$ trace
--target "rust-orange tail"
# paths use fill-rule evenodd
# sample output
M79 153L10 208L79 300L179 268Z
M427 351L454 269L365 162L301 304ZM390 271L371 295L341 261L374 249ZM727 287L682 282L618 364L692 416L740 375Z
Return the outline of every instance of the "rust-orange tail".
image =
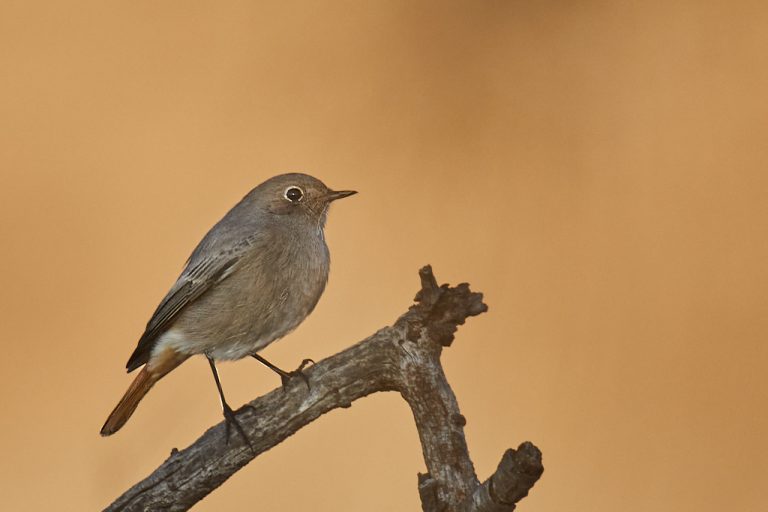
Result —
M154 375L149 373L145 366L138 374L122 398L109 416L100 432L102 436L108 436L113 434L119 430L127 421L133 413L141 400L151 388L158 379Z
M182 356L172 350L168 349L158 357L152 360L142 368L106 421L100 432L102 436L109 436L118 431L127 421L134 412L142 399L157 381L185 360L187 356Z

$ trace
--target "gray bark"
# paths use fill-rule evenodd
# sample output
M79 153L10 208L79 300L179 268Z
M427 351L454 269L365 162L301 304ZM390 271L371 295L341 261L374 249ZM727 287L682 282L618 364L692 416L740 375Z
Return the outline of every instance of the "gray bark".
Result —
M480 485L468 452L463 429L466 422L440 363L442 348L450 346L456 330L467 318L488 311L481 294L471 292L466 282L455 287L438 286L429 266L420 270L421 286L415 304L391 326L382 329L349 348L314 365L305 371L311 385L309 391L298 378L284 389L277 389L252 401L237 411L237 418L251 442L251 448L234 432L226 443L224 422L211 428L190 446L180 451L175 450L153 473L129 489L109 506L105 511L187 510L261 453L278 444L300 429L333 409L349 407L353 401L375 392L398 391L412 409L428 473L419 475L418 488L424 512L493 512L512 511L519 500L526 496L543 471L539 449L527 442L516 450L508 450L495 473Z

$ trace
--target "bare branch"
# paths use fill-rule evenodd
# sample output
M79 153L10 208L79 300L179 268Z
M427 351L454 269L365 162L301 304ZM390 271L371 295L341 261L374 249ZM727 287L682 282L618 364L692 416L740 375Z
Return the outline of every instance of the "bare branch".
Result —
M175 511L187 510L261 453L278 444L301 428L333 409L350 406L353 401L378 391L398 391L410 405L418 430L428 473L419 477L419 490L424 510L429 512L462 510L476 512L495 510L482 504L498 495L503 505L513 504L525 495L537 478L526 480L519 476L528 473L506 468L526 468L513 461L505 464L506 456L495 475L486 483L479 485L468 452L463 430L465 422L440 363L441 348L450 346L456 329L468 318L488 310L480 294L471 292L467 284L439 287L428 265L420 271L422 286L416 298L417 302L391 326L384 328L349 348L316 364L305 372L311 383L309 392L301 382L292 383L284 390L278 389L252 401L237 411L238 419L251 443L253 451L236 435L225 441L223 422L211 428L185 450L172 450L170 457L146 478L132 487L105 510L112 511L160 510Z
M515 509L516 503L526 496L535 483L540 477L544 469L542 463L540 450L528 441L519 446L517 450L507 449L495 473L481 485L475 489L474 494L462 505L461 512L510 512Z

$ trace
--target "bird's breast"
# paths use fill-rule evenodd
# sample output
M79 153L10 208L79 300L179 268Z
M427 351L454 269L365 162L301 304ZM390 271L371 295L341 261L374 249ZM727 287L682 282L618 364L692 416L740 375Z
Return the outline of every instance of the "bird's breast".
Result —
M238 359L252 354L294 329L312 312L324 290L329 272L329 260L327 248L321 237L310 240L297 241L290 239L253 250L244 256L232 273L192 304L176 325L185 335L195 353L207 353L216 359Z

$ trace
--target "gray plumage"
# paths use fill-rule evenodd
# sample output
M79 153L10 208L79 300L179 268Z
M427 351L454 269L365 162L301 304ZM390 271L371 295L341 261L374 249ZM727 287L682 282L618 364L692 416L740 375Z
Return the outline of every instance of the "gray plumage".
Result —
M301 371L285 372L257 355L258 351L295 328L315 307L326 285L329 269L329 252L322 234L330 202L356 193L352 191L331 191L321 181L305 174L294 173L273 177L252 190L209 231L193 252L180 276L155 311L126 366L129 372L143 366L101 429L102 436L112 435L126 423L142 399L157 381L193 355L202 353L208 358L221 400L228 433L233 423L247 444L248 440L235 418L235 413L226 402L215 365L215 360L233 360L253 355L285 379Z
M353 192L332 192L319 180L304 174L294 173L273 177L252 190L209 231L193 252L179 278L157 308L127 365L129 372L146 363L155 352L168 346L186 355L203 353L217 360L232 360L251 355L292 330L314 309L326 285L329 269L329 252L322 232L330 202ZM289 188L297 188L303 193L299 201L292 201L285 196Z

